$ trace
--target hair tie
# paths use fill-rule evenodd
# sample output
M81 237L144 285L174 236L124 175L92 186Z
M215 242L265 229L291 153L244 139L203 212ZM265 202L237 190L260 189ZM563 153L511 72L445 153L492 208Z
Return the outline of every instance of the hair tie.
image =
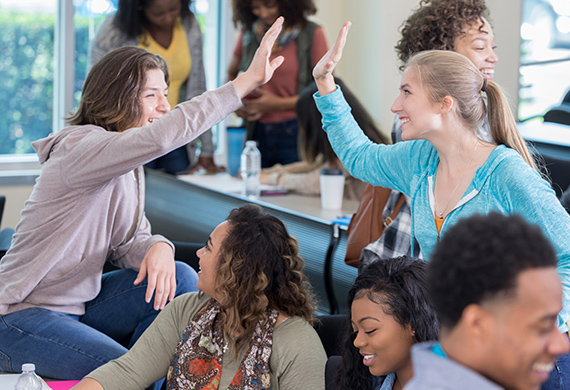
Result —
M481 89L482 92L486 92L487 88L487 82L488 84L487 78L483 77L483 83Z

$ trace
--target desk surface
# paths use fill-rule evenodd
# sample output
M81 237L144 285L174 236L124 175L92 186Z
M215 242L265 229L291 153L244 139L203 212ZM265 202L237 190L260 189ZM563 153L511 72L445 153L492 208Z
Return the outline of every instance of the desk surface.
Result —
M342 210L326 210L321 208L320 197L297 194L292 192L285 195L281 195L261 196L257 203L263 206L268 204L272 207L277 207L325 222L329 223L336 218L347 216L351 216L357 209L359 202L352 200L343 199ZM183 175L178 176L179 179L205 188L241 198L241 180L226 173L219 173L214 175L203 174Z
M534 120L527 122L517 123L517 128L524 139L530 141L570 147L570 126L549 122L541 122L538 120Z

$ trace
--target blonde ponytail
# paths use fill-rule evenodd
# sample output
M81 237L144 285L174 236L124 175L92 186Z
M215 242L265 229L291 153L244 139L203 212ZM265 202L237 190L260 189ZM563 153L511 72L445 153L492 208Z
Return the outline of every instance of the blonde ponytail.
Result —
M538 171L539 170L535 161L528 149L526 143L519 133L516 123L505 96L497 84L492 81L488 80L485 90L487 97L487 116L490 134L494 142L498 145L504 145L517 151L529 165Z

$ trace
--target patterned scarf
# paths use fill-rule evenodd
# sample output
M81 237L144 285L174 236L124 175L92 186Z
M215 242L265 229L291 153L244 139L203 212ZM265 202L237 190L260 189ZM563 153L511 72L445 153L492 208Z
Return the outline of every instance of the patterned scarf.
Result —
M212 298L207 306L196 314L182 335L177 347L167 374L167 389L180 389L213 390L218 389L221 380L222 362L223 329L220 312L221 308L219 303ZM269 358L271 354L273 331L278 314L277 310L269 309L269 320L264 324L258 323L243 359L228 389L233 390L241 389L254 390L270 389L270 379Z
M296 39L299 34L301 30L301 25L291 26L292 27L283 28L281 32L276 40L272 49L272 54L282 51L289 43ZM255 34L258 43L260 43L263 36L269 28L271 26L267 26L263 20L259 19L253 23L253 31Z

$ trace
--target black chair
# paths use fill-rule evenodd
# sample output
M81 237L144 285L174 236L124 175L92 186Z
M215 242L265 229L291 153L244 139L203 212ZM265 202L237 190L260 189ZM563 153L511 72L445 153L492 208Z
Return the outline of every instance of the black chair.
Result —
M544 115L544 121L547 122L560 123L558 124L570 125L570 89L566 94L559 106L549 109Z
M342 339L346 331L346 329L349 325L348 318L345 314L336 314L334 315L325 315L317 316L317 320L314 325L314 327L318 334L324 347L327 357L330 357L334 355L341 355Z

